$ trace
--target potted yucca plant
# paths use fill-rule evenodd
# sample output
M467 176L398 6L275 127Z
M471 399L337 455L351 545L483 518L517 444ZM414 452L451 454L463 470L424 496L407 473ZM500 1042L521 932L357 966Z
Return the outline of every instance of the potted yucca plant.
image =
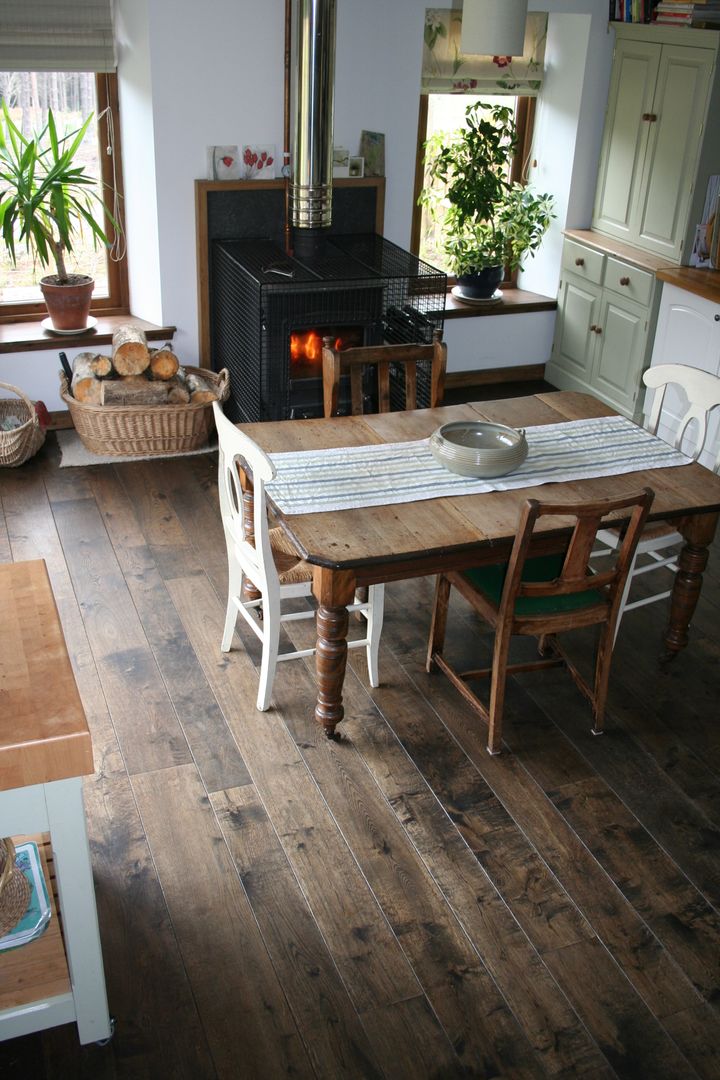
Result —
M47 124L28 138L13 121L7 104L3 99L0 114L0 231L8 253L15 265L16 244L23 244L43 268L54 268L55 272L42 278L39 283L54 328L58 330L82 329L87 326L94 280L88 275L68 273L65 255L72 251L73 238L87 226L96 245L110 246L105 231L106 219L116 231L120 228L101 198L101 181L85 173L85 167L76 163L75 157L92 120L92 113L76 131L59 136L52 110L48 111Z
M426 142L426 166L429 182L419 198L441 224L444 250L457 277L461 293L469 298L486 298L492 296L506 270L510 272L520 266L525 256L538 248L553 216L551 195L535 195L530 188L509 180L509 165L517 146L517 133L512 110L506 106L476 102L466 108L466 127L451 133L439 133Z

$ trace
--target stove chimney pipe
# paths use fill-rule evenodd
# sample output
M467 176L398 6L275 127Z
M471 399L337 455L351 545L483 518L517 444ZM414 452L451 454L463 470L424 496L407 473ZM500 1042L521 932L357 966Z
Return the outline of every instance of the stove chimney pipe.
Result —
M332 206L333 130L336 15L336 0L295 0L296 8L295 31L296 53L294 97L296 118L293 137L292 176L290 199L292 225L299 229L325 229L331 224Z

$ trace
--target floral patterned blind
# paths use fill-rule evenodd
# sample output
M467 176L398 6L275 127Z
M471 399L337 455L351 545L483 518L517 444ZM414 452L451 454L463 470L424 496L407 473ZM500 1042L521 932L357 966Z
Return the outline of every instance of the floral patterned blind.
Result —
M523 57L463 55L460 50L462 12L458 9L427 9L425 19L421 93L493 94L537 95L542 84L545 43L547 31L547 13L529 12L527 18Z

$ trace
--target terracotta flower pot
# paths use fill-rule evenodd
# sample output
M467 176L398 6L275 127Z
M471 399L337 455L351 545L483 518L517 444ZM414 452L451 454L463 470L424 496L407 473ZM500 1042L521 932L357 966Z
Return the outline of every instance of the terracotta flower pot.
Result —
M76 330L86 329L94 284L94 279L86 275L70 275L68 284L57 284L57 275L50 275L40 280L40 287L54 328L58 330Z

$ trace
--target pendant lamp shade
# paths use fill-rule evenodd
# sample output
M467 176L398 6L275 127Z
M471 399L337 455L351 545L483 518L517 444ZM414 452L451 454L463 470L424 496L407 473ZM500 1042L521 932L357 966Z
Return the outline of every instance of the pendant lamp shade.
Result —
M461 49L463 54L480 55L519 56L523 54L527 13L527 0L464 0L462 14Z

